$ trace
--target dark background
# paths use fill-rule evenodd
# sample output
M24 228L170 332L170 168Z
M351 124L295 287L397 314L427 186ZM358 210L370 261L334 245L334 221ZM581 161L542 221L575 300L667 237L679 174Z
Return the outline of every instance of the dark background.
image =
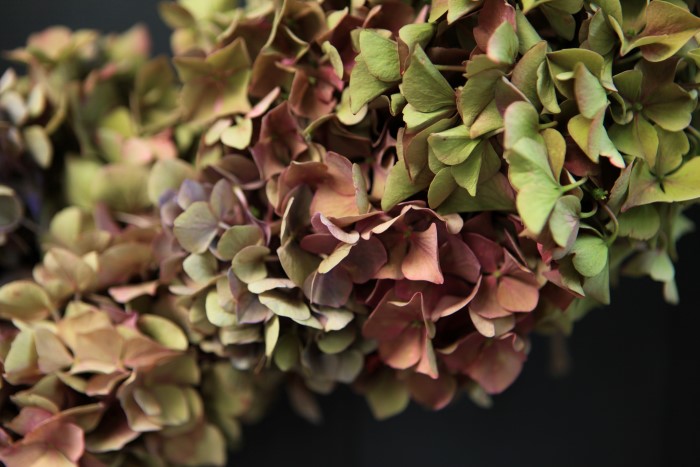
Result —
M317 428L296 417L282 399L264 422L246 428L244 449L231 455L231 465L264 467L277 465L314 467L375 466L467 466L471 467L530 466L671 466L698 465L700 442L700 392L696 383L700 374L700 342L696 330L700 321L700 296L697 265L700 260L700 233L684 237L679 246L681 261L676 265L681 304L673 307L663 302L661 286L648 280L624 280L614 293L612 306L594 311L578 324L568 344L573 363L570 374L556 379L549 374L549 341L535 337L530 357L520 378L507 392L495 398L494 408L484 411L465 398L436 414L412 405L403 415L384 422L374 421L363 399L344 388L321 400L326 422ZM154 0L1 0L0 5L0 49L5 50L22 45L29 34L55 24L109 31L122 31L141 21L152 31L154 53L169 53L169 31L159 19ZM700 219L700 209L690 211L697 224ZM8 64L0 61L0 73Z

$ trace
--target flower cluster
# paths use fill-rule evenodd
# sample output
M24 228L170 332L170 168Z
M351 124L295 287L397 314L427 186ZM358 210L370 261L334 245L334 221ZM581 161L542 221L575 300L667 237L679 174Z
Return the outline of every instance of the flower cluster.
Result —
M30 276L0 286L0 459L7 465L224 465L226 448L238 444L242 423L258 420L278 389L285 389L298 413L315 422L322 418L314 397L346 383L365 396L376 418L394 416L412 400L435 410L465 393L481 406L515 382L526 360L532 332L567 334L588 309L610 302L610 284L621 275L648 276L661 283L667 301L678 301L674 278L675 243L692 227L681 211L700 197L700 133L695 128L700 39L696 2L552 0L433 2L301 0L234 2L181 0L160 5L163 18L172 28L173 70L165 58L148 59L148 36L139 27L117 37L55 28L31 37L27 46L10 54L29 68L26 78L8 70L0 82L0 166L13 169L0 177L0 241L17 242L38 232L44 261L16 258L6 268L14 276L33 266Z

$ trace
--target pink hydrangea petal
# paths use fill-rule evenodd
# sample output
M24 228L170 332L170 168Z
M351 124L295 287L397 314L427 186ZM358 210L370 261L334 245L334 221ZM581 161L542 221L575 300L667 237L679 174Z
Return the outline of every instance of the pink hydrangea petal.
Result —
M353 244L357 242L360 237L357 231L346 232L343 227L337 226L334 220L329 218L322 213L316 212L311 219L311 223L315 231L319 233L326 233L331 235L338 240L347 243Z
M388 365L397 369L404 369L412 367L420 361L425 352L424 348L427 337L425 328L408 325L403 331L393 338L382 340L379 345L379 354L382 360Z
M312 303L322 305L333 307L341 307L346 304L352 292L353 284L347 272L340 268L336 268L324 274L315 272L307 277L303 287L305 295L310 299Z
M423 280L434 283L441 284L445 281L440 268L438 258L437 229L434 223L425 231L411 234L409 251L404 259L402 266L402 272L407 279L414 280Z
M482 271L489 273L492 273L498 270L500 263L504 260L503 248L495 242L481 235L472 233L468 233L464 235L465 241L477 258L481 266Z
M311 212L320 212L327 216L339 217L359 215L359 211L357 205L354 195L350 196L343 195L338 193L328 186L322 185L316 190L311 206Z
M513 383L520 373L526 358L524 351L516 351L513 347L513 343L508 339L491 341L483 347L478 358L473 362L468 371L469 376L480 384L488 394L497 394L503 391Z
M440 359L452 373L457 373L466 374L471 364L478 356L482 345L487 339L477 332L472 332L465 337L448 353L442 353Z
M342 266L350 275L354 283L361 284L366 282L375 277L377 273L387 262L388 256L385 248L381 241L374 236L368 240L362 240L354 246L346 259L342 262Z
M397 280L405 278L402 270L402 265L408 249L408 245L402 239L402 235L397 233L382 236L382 242L385 246L388 257L387 261L374 276L377 279L393 279Z
M423 344L423 351L419 362L415 370L417 372L428 376L434 379L438 377L438 368L435 353L431 342L426 334Z
M316 234L310 234L303 237L300 242L300 246L305 250L318 255L330 255L340 242L336 237L326 233L318 233Z
M530 312L537 306L539 299L539 289L531 284L510 276L504 276L499 279L497 291L498 302L506 309L512 312Z
M21 409L19 414L4 426L21 435L25 435L33 430L43 423L50 419L53 414L47 410L37 407L28 406Z
M409 390L413 399L419 403L434 410L440 410L449 404L454 397L457 389L457 383L453 376L446 373L442 372L438 378L434 379L420 373L414 373L409 376L407 382Z
M487 43L494 32L503 22L508 21L516 29L515 10L506 0L487 0L484 5L478 17L478 26L474 28L473 33L478 46L482 51L487 51Z
M479 333L486 337L499 337L511 331L515 325L515 317L511 314L505 317L489 319L485 318L470 310L470 316L474 325Z
M447 241L440 249L440 263L444 274L451 274L462 278L471 283L476 283L481 273L481 266L478 259L466 243L463 242L459 237L453 236L449 236Z
M363 336L379 340L391 340L400 334L408 324L419 323L423 321L423 296L419 293L414 294L409 302L402 302L394 301L395 296L391 290L386 294L382 300L366 321L363 328Z
M481 281L478 291L476 295L469 305L470 311L477 313L481 316L488 319L501 318L511 314L509 311L502 307L497 298L497 280L495 276L485 276Z

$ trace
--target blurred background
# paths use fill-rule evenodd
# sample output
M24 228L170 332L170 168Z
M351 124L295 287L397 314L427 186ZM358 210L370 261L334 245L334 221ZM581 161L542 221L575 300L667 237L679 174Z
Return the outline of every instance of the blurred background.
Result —
M661 285L647 280L624 280L613 293L612 306L595 310L576 326L573 336L566 342L573 366L566 376L554 377L550 371L550 340L536 337L522 375L510 389L495 398L493 409L480 409L466 398L435 414L413 405L403 415L384 422L374 421L363 399L342 387L331 396L320 398L326 422L316 427L297 417L282 397L264 422L244 429L244 447L230 456L230 465L266 467L279 465L312 467L401 466L406 467L436 465L443 467L558 466L696 466L700 444L700 338L697 334L700 321L700 232L685 237L680 243L677 279L682 304L674 307L663 302ZM169 31L158 17L156 0L123 0L108 2L97 0L1 0L0 5L0 50L7 50L24 44L28 35L52 25L96 29L103 32L122 31L140 22L151 30L154 54L168 54ZM691 216L700 226L700 208L691 209ZM0 59L0 75L11 63Z

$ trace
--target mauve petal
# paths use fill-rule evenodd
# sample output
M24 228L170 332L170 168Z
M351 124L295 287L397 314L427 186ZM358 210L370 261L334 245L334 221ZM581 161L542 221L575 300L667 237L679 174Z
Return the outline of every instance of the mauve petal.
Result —
M453 376L442 372L437 379L433 379L425 375L418 373L414 373L409 376L407 382L409 391L412 398L420 404L428 407L434 410L439 410L448 405L455 395L457 388L457 383Z
M481 275L477 280L476 284L473 285L466 282L453 276L446 276L444 284L438 285L429 285L426 290L424 300L429 304L431 320L436 321L440 318L453 314L467 306L474 298L479 290L479 285L481 281Z
M433 346L427 335L426 336L423 345L423 351L419 362L415 370L417 372L428 376L434 379L438 377L438 371L436 358Z
M485 52L487 51L489 41L496 29L504 22L509 22L515 30L516 26L515 10L506 0L488 0L485 3L478 17L478 24L473 30L474 38L479 48Z
M285 165L285 169L280 176L279 181L280 199L294 188L300 185L307 185L315 187L323 182L327 177L328 169L323 163L316 161L298 162L294 161L289 164Z
M275 156L276 145L270 141L264 141L260 140L251 150L251 153L262 178L267 180L280 173L285 169L286 164Z
M473 298L476 294L477 290L475 287L471 294L465 297L446 295L439 299L431 311L431 320L436 321L440 318L450 315L464 308Z
M368 230L368 234L377 234L375 235L381 234L389 230L394 224L398 224L397 226L398 228L393 230L402 231L406 228L400 221L402 220L402 215L397 217L393 218L372 226L370 230Z
M561 310L565 310L569 307L576 297L574 294L552 283L547 283L540 291L540 298L552 304Z
M516 255L518 260L523 264L527 264L526 255L522 252L522 247L515 238L509 231L505 230L505 236L504 247L507 255L511 256ZM537 248L532 248L532 254ZM514 256L512 260L517 261Z
M422 210L416 206L416 202L410 202L406 203L402 203L393 208L387 215L394 215L394 217L376 225L371 229L371 233L376 234L381 234L393 227L393 231L403 232L408 229L408 223L405 218L416 209ZM400 208L398 215L394 213ZM424 210L429 211L434 214L433 210Z
M343 261L342 266L350 275L354 283L361 284L366 282L375 277L377 273L387 262L387 253L381 241L377 237L372 237L368 240L362 240L353 247L347 258Z
M447 241L440 249L440 262L442 270L445 275L451 274L462 278L471 283L476 283L480 276L481 266L478 259L466 243L463 242L459 237L450 235Z
M495 276L484 276L481 281L478 291L476 295L469 305L470 311L477 313L481 316L488 319L501 318L512 314L501 306L497 298L497 280Z
M459 373L466 374L470 366L478 357L481 347L486 340L482 335L477 332L473 332L461 340L454 348L451 353L445 354L441 354L441 360L452 373Z
M331 66L321 66L323 67L305 69L297 68L291 89L288 102L293 111L298 115L314 120L331 112L335 106L336 102L333 98L335 90L342 90L343 83L337 76ZM311 78L315 79L314 84L311 84Z
M497 294L498 302L506 309L512 312L530 312L537 306L539 299L539 289L514 277L504 276L499 279Z
M236 296L236 315L237 319L240 324L249 324L260 323L266 320L272 314L271 310L261 303L256 295L246 291Z
M486 337L498 337L503 335L512 330L515 325L515 318L513 314L500 318L496 318L490 319L484 318L470 310L470 316L474 325L479 333Z
M503 391L511 385L519 375L521 371L526 357L524 351L516 351L513 347L512 342L508 339L502 340L495 340L484 346L477 360L473 362L468 371L469 376L480 384L488 394L497 394Z
M33 430L38 426L45 422L52 417L52 413L42 408L28 406L21 409L20 413L10 421L4 424L4 427L9 429L20 435L25 435Z
M349 159L334 152L330 151L324 155L324 162L328 168L329 178L326 183L330 189L334 190L339 194L355 198L355 188L352 175L352 164ZM359 215L358 211L355 215Z
M368 223L371 223L373 219L377 219L385 213L379 211L375 211L373 212L351 216L339 217L330 217L329 220L335 225L341 229L355 224L355 230L362 233L367 227Z
M317 234L311 234L307 235L301 239L300 244L301 248L309 252L319 255L323 254L326 255L330 255L339 243L339 240L330 234L322 233Z
M509 275L517 271L522 272L530 273L530 270L517 261L513 255L508 251L504 249L504 257L503 262L499 268L500 272L504 275Z
M464 233L472 233L480 235L487 238L496 238L495 230L491 212L487 211L474 216L464 223L463 230Z
M384 296L382 300L366 321L363 328L363 335L368 338L376 339L381 341L394 338L403 331L405 327L416 322L423 323L423 296L419 293L414 294L410 301L406 302L400 302L393 300L396 298L392 290Z
M358 231L345 232L342 228L338 226L330 219L323 214L318 212L312 216L311 223L315 231L321 233L328 233L338 240L346 243L355 244L360 238Z
M81 428L74 424L70 423L64 423L58 420L47 422L25 436L21 443L26 445L35 444L43 444L46 450L54 450L59 452L72 462L77 462L83 454L85 445L84 434Z
M322 185L315 192L310 208L311 212L318 212L330 217L341 217L358 215L359 213L355 197L340 194L336 191L326 185Z
M293 160L307 148L307 144L301 134L296 119L292 116L286 100L279 105L268 112L262 120L261 131L259 140L265 140L278 141L286 147L289 159Z
M386 295L390 293L393 287L394 281L390 280L378 280L374 282L374 286L365 299L364 302L365 305L373 309L377 307L379 303L383 300Z
M528 269L523 267L523 269L514 270L506 276L510 277L519 280L519 281L529 285L534 288L539 288L540 285L536 276L533 272Z
M398 335L393 338L382 340L379 344L379 354L382 360L388 365L396 369L404 369L412 367L420 361L424 353L425 342L427 338L425 328L416 326L409 325Z
M346 304L352 292L353 285L347 272L340 268L336 268L323 275L317 272L308 276L304 283L303 289L306 296L310 299L311 303L333 307L341 307Z
M464 236L465 241L477 258L481 266L482 271L489 273L492 273L498 270L500 264L504 259L503 248L495 242L481 235L472 233L466 233Z
M433 222L428 229L422 232L412 233L409 240L410 246L407 254L402 264L402 272L407 279L414 280L423 280L441 285L445 281L440 268L438 259L437 228Z
M415 294L419 293L423 294L423 304L427 300L431 300L433 296L425 292L430 292L430 284L421 281L399 280L394 283L393 291L395 300L408 302L413 298Z
M383 235L381 239L385 247L388 257L387 261L375 275L375 279L390 279L399 280L405 278L401 268L407 253L408 245L404 240L402 234L397 233L393 233L388 235Z

